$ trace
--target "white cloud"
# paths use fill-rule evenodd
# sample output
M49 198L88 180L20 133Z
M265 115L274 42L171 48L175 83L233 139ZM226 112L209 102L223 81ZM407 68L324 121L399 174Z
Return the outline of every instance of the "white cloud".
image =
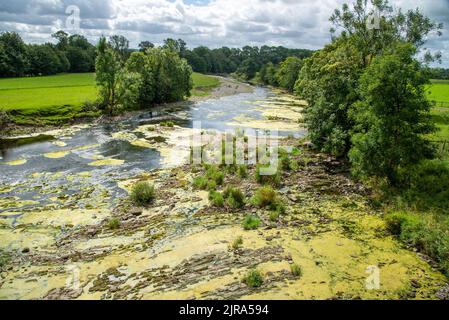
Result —
M0 30L8 30L19 31L27 41L38 42L50 40L50 33L65 25L65 8L69 5L79 5L81 12L81 22L82 33L92 41L96 41L99 35L117 33L127 36L135 48L141 40L148 40L160 44L166 37L183 38L191 48L202 44L213 47L223 46L264 45L282 45L290 47L314 49L321 47L330 40L329 30L330 26L328 19L334 9L339 7L346 1L340 0L213 0L204 4L196 4L191 0L43 0L16 0L12 2L3 0L0 4ZM449 22L449 0L392 0L394 5L406 8L421 7L425 13L436 19ZM437 41L431 40L428 45L441 50L449 56L449 30L445 36Z

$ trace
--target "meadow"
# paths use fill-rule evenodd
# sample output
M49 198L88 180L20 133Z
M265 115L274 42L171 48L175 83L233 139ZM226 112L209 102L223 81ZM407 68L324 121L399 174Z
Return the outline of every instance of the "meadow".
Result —
M47 125L55 125L64 123L76 118L93 117L100 115L98 111L93 111L89 107L89 102L94 102L97 98L98 92L95 83L95 73L82 73L80 74L64 74L52 76L0 79L0 110L8 111L11 115L15 123L21 125L32 125L36 124ZM191 95L198 96L207 96L213 88L217 87L220 83L217 78L196 73L192 76L194 83L194 88Z
M446 148L449 148L449 80L433 80L432 84L429 88L428 95L429 99L436 102L436 104L431 113L434 121L436 125L439 130L434 134L432 136L432 140L439 141L447 141L445 145Z

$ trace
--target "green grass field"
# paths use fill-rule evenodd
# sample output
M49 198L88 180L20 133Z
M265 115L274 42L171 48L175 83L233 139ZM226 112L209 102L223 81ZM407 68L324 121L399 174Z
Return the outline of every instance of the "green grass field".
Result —
M194 83L194 88L192 91L192 95L195 96L205 96L209 95L212 90L219 86L220 82L217 78L197 73L194 73L192 76Z
M51 76L23 78L0 79L0 110L5 110L11 113L14 121L18 124L26 125L41 124L60 124L75 118L97 116L96 112L83 111L83 105L87 102L92 102L96 100L98 92L95 83L95 77L94 73L86 73L84 74L66 74ZM193 74L194 88L191 95L198 96L207 96L211 90L219 85L219 81L217 78L195 73Z

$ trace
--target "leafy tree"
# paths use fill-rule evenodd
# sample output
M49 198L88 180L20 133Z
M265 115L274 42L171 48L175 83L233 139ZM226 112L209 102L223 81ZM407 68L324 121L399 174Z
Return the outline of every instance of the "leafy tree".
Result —
M360 76L376 57L388 51L394 43L401 41L410 43L419 49L429 34L433 32L440 33L441 26L431 21L417 10L411 10L405 13L399 10L393 10L389 5L387 0L373 0L372 4L380 13L380 29L368 28L366 22L373 11L366 0L356 0L352 8L345 3L341 10L337 9L331 19L335 27L333 30L334 36L332 44L316 53L306 61L294 90L309 102L305 119L312 142L323 151L345 156L351 147L351 133L353 129L354 121L350 119L348 114L350 107L359 99L357 90ZM334 35L340 30L339 36Z
M354 105L352 115L356 123L356 134L352 137L353 147L349 154L355 175L364 177L369 176L386 177L391 185L398 185L400 181L400 173L412 165L432 156L432 147L423 136L434 131L429 114L431 106L426 98L425 85L429 82L418 61L413 58L417 49L408 43L400 43L389 52L385 54L374 58L371 64L362 75L360 82L360 95L362 99Z
M155 71L150 63L150 60L148 55L141 52L135 52L131 54L131 55L126 64L126 70L129 72L136 73L140 75L141 83L140 81L139 93L136 104L142 108L145 108L153 105L155 100L156 92L155 75Z
M291 92L295 91L294 90L295 84L299 76L299 73L302 67L302 59L295 57L289 57L280 64L279 70L277 74L278 82L281 87Z
M110 47L118 54L121 59L122 62L125 63L129 56L129 42L126 37L125 37L121 35L114 35L110 37L109 42Z
M153 70L155 87L155 93L154 102L157 103L172 102L182 100L186 97L190 96L190 92L193 87L193 82L191 78L192 70L187 61L179 57L178 53L166 49L157 48L147 51L149 59L149 64Z
M143 41L139 44L139 48L140 52L145 52L147 50L155 47L155 45L149 41Z
M61 30L53 34L52 35L53 38L57 40L58 40L57 49L62 51L66 51L68 46L69 40L69 35L65 32Z
M279 86L277 74L278 74L278 67L273 64L273 63L269 62L262 67L259 73L260 80L265 84L273 86ZM299 70L298 73L299 75Z
M4 59L2 65L2 72L0 76L7 77L13 77L22 76L26 74L28 67L28 62L26 45L18 34L13 32L5 32L0 35L0 42L3 48L3 53Z
M351 131L353 127L353 122L348 115L348 110L358 99L357 88L360 75L363 71L363 67L360 63L358 51L344 40L340 40L315 53L310 59L306 59L295 87L296 93L308 101L309 105L305 110L305 121L311 141L322 151L340 156L345 156L351 146Z
M87 51L82 49L82 48L70 46L67 51L66 56L69 62L70 66L70 72L77 73L87 72L91 72L93 68L93 58Z
M102 37L99 42L96 63L96 80L97 84L100 89L100 94L102 105L107 109L109 114L113 115L118 104L119 100L119 96L118 92L120 76L121 64L120 58L114 50L108 46L106 38Z
M56 53L50 45L32 45L28 47L28 54L30 66L29 69L29 73L35 75L47 75L56 74L62 68L60 59Z

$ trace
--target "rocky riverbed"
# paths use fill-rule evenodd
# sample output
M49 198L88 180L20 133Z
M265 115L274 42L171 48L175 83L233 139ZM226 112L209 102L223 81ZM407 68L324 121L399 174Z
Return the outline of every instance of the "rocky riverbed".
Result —
M389 234L380 211L372 203L370 190L352 180L345 164L328 156L311 151L300 137L303 132L300 121L303 102L284 94L258 89L254 92L177 107L166 113L138 116L129 123L122 123L108 128L76 127L45 133L54 138L44 142L10 149L3 153L0 168L0 244L1 254L0 299L435 299L446 298L447 279L433 267L431 261L403 245ZM224 186L218 186L218 191L234 185L242 190L247 201L241 209L216 208L209 201L208 192L196 189L192 181L205 173L205 167L190 165L190 140L196 132L191 125L192 120L201 120L205 130L214 129L222 131L229 128L280 129L280 147L290 152L290 158L296 165L294 170L283 170L277 192L287 210L276 219L272 218L269 210L252 205L250 199L261 185L256 181L255 166L248 166L247 178L225 169ZM146 208L135 207L129 200L128 194L133 185L142 180L156 186L156 201ZM247 271L258 269L263 277L263 285L253 289L242 281ZM248 214L260 217L262 223L257 230L245 230L241 223ZM292 274L291 264L301 267L301 275ZM241 237L243 243L237 247L232 244ZM174 126L165 122L174 120Z

